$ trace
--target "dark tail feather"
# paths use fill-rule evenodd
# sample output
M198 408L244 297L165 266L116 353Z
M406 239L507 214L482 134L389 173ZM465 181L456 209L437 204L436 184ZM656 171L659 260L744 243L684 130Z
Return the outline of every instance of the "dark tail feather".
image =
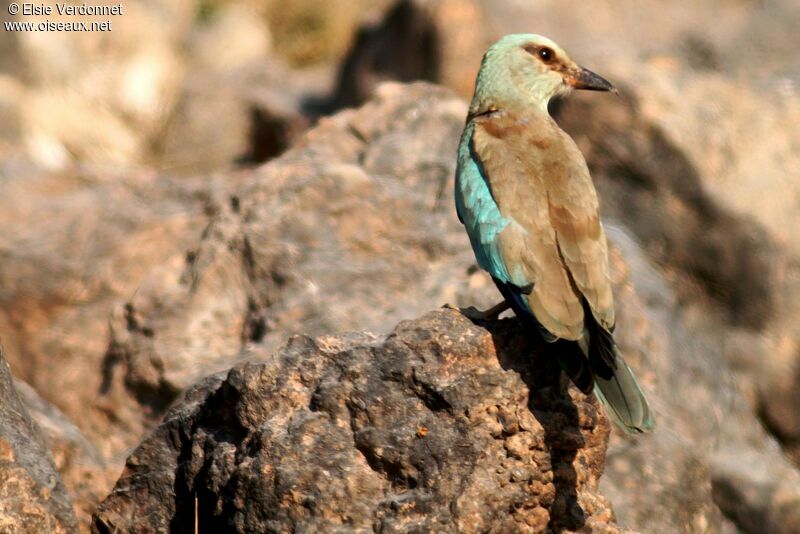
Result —
M607 415L626 432L632 434L650 432L654 426L654 421L646 399L627 365L618 354L618 368L609 381L595 375L595 394L607 408Z
M578 388L585 394L589 394L595 386L594 377L587 358L577 342L560 339L553 343L560 367Z
M590 342L587 356L577 342L556 338L541 325L524 303L525 289L501 281L493 277L495 283L506 300L520 319L540 332L545 340L553 344L561 368L582 392L588 394L593 388L596 395L606 407L608 416L625 431L629 433L640 433L650 431L655 425L647 402L632 373L618 350L611 334L595 321L588 304L584 302L585 315Z
M633 374L620 353L611 334L595 322L589 310L587 314L590 338L589 360L594 376L595 383L594 392L607 408L607 413L612 420L628 433L643 433L653 429L654 421L648 403Z

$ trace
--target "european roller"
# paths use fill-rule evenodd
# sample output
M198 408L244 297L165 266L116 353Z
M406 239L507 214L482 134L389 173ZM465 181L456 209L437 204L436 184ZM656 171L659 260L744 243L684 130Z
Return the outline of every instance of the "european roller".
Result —
M599 215L598 198L585 160L572 138L559 127L548 113L548 101L576 89L616 92L612 84L598 75L577 65L555 42L532 33L505 36L487 50L477 76L475 90L458 150L455 193L457 215L466 228L478 265L490 273L505 300L486 314L495 315L510 307L523 322L553 344L562 369L584 394L593 390L606 407L609 416L628 432L646 432L654 425L648 403L614 341L615 312L608 266L607 242Z

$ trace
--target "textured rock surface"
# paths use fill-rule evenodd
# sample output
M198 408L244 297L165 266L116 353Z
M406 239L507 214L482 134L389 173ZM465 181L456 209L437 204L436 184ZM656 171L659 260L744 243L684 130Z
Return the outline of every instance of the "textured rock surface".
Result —
M265 352L279 348L291 334L371 329L382 333L445 302L485 307L497 299L492 284L475 269L467 241L452 212L451 187L455 138L463 122L464 102L431 87L381 88L365 108L326 119L282 158L260 168L231 170L232 160L261 161L282 152L325 107L319 96L336 84L332 69L349 48L344 96L361 102L383 78L432 78L466 94L488 35L531 30L553 37L584 64L622 86L623 99L575 94L559 118L576 136L594 171L612 240L621 252L614 261L621 341L663 419L654 439L628 442L613 433L602 493L612 498L621 524L652 532L731 530L719 507L746 532L794 527L798 474L760 427L755 412L797 465L800 460L800 325L800 233L796 231L800 62L796 53L796 0L675 2L658 7L627 2L406 0L350 1L148 0L126 8L125 24L107 35L0 32L0 229L0 335L13 371L62 413L21 386L22 399L47 438L81 521L112 485L126 455L183 389L208 373L225 370L245 358L253 341ZM350 41L351 31L366 19L374 21ZM9 0L0 0L0 20L6 21ZM317 66L301 73L284 64Z
M758 410L767 426L786 446L786 450L797 459L800 441L800 417L796 408L800 393L800 291L800 233L796 232L797 206L800 190L796 177L800 175L800 147L796 139L785 138L782 132L792 130L800 117L800 104L792 94L773 89L738 85L714 74L696 78L690 95L676 95L675 86L686 83L686 72L669 70L648 76L648 91L657 96L642 111L664 127L665 134L676 143L700 172L703 190L729 213L735 214L746 223L745 229L757 246L743 246L737 254L720 255L718 265L743 264L749 272L727 282L724 277L716 284L726 292L736 294L736 287L745 288L745 300L736 308L750 310L745 322L738 321L729 341L722 341L727 357L744 376ZM678 104L688 97L701 103L693 113ZM713 121L715 134L702 128L703 121ZM732 271L729 267L716 267L724 275ZM707 132L703 135L689 136L691 131Z
M187 250L206 218L203 211L214 182L157 177L153 172L107 173L85 172L50 174L22 169L0 180L0 225L15 231L0 233L0 332L14 376L26 382L42 396L24 394L25 402L49 439L59 469L84 522L101 497L112 489L127 449L135 444L146 429L141 406L134 416L123 412L127 395L118 400L111 391L104 395L103 361L108 345L108 317L116 304L140 288L146 272L154 281L182 264ZM80 433L91 443L88 449L80 441ZM61 413L52 418L51 408L53 403ZM69 421L81 428L71 430Z
M0 532L43 532L66 533L73 531L78 527L70 499L55 467L42 434L26 410L14 386L9 367L4 356L0 352Z
M781 456L778 446L763 430L750 406L742 396L731 370L715 342L682 311L675 295L660 273L649 264L636 244L620 228L606 224L609 236L618 248L614 260L617 282L615 294L618 314L618 330L615 335L623 352L646 383L653 381L654 391L646 391L655 411L657 424L651 435L633 442L616 433L612 436L602 488L613 502L621 524L645 532L735 532L721 513L713 491L716 459L722 454L751 454L789 476L792 468ZM756 513L754 503L744 499L730 501L744 516ZM752 480L745 487L756 490Z
M125 22L101 38L94 32L3 32L12 51L12 64L3 69L22 82L16 104L19 108L20 149L10 157L25 157L48 169L68 169L76 162L114 166L132 165L142 160L149 150L149 144L158 134L177 96L185 66L179 46L192 22L194 7L190 1L145 0L125 7ZM48 19L47 15L16 18L37 23ZM2 16L7 17L9 0L2 0ZM55 13L49 19L57 20Z
M159 270L176 263L180 265L197 226L205 220L203 213L204 201L195 182L160 179L150 172L132 173L122 176L87 172L74 175L20 174L0 181L0 225L17 230L0 234L0 249L4 266L0 273L0 327L14 373L66 413L93 439L103 443L102 452L116 451L129 444L130 434L108 433L108 420L113 418L113 399L97 397L103 383L102 363L107 344L108 315L117 301L137 290L145 273L157 279ZM28 221L23 225L14 225L19 220Z
M130 395L130 414L159 409L204 373L222 370L247 356L240 350L254 341L274 350L288 335L306 331L312 334L363 328L387 332L397 321L449 302L482 307L494 303L496 291L485 275L468 267L475 263L464 234L451 209L452 150L463 119L464 102L427 84L409 86L385 85L367 106L324 120L285 155L247 176L229 202L215 210L184 271L147 285L112 321L112 341L107 362L116 396ZM792 473L745 400L717 337L731 331L725 320L711 323L701 306L680 310L685 300L653 266L620 227L608 233L623 252L614 256L620 343L656 406L660 423L653 439L615 439L604 485L618 503L623 524L646 531L715 530L727 528L711 493L715 475L712 462L718 453L740 450L743 454L758 453L774 472ZM661 141L654 123L644 121L610 132L609 140L630 156L628 165L640 165L638 155L667 152L663 160L679 162L658 167L664 188L685 179L692 165L680 164L680 150ZM724 250L737 251L746 224L731 214L718 239ZM631 113L626 102L610 99L592 113L624 117ZM605 184L606 176L622 166L597 171L611 214L619 214ZM743 499L736 504L739 515L774 510ZM675 231L672 247L685 249L694 233ZM740 436L725 426L721 414L738 419ZM671 265L674 274L691 273L689 261ZM709 210L722 210L711 198L705 199ZM752 271L733 271L731 278L750 276ZM647 224L670 224L655 216ZM698 293L701 302L720 302Z
M113 482L119 475L119 468L114 462L108 463L101 453L63 413L37 394L35 390L24 382L15 379L14 384L25 407L43 435L43 442L52 455L55 466L71 498L80 528L90 524L91 515L99 502L107 495Z
M505 320L479 328L455 310L443 310L401 324L386 339L362 334L316 338L297 337L272 357L259 345L246 355L252 362L207 379L187 392L186 397L130 457L124 475L109 498L98 508L93 527L96 532L144 530L192 532L196 510L203 528L231 532L359 529L387 531L534 532L584 529L593 532L618 532L610 506L597 491L597 480L602 472L609 427L595 400L565 386L556 363L543 345L532 345L515 321Z
M411 86L387 85L372 104L324 120L284 156L242 177L243 184L210 211L209 222L198 243L190 250L184 267L144 282L128 305L119 308L111 322L112 340L106 358L110 393L130 391L135 402L130 411L165 408L178 392L206 374L229 368L243 346L255 340L276 349L292 334L365 329L387 332L400 320L421 314L446 302L488 304L495 298L491 282L468 271L473 261L466 237L451 210L452 153L466 106L449 92L423 84Z

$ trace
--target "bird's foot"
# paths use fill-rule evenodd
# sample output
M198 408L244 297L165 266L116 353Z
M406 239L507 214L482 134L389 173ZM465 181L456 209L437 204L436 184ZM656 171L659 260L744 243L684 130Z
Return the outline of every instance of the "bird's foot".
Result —
M510 308L510 305L504 300L489 309L482 311L472 306L465 308L460 308L449 303L444 305L443 308L458 310L463 315L473 321L483 321L496 320L501 313Z

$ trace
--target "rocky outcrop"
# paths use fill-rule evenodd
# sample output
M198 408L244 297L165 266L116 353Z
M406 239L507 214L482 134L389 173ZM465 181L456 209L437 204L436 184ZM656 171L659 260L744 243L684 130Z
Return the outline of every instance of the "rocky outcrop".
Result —
M103 362L108 346L108 317L115 306L137 290L146 274L155 279L170 274L170 265L180 265L206 218L204 211L208 196L217 186L206 180L162 179L149 172L50 174L24 167L0 180L0 226L15 230L0 233L0 332L14 376L32 387L38 394L24 395L24 401L50 441L56 463L82 517L86 519L102 497L112 488L127 450L139 440L150 424L139 408L134 416L124 412L126 394L120 401L111 390L103 396Z
M15 388L9 367L4 356L0 352L0 532L40 532L68 533L77 530L77 523L70 499L59 476L40 430L30 417Z
M136 291L146 273L157 279L157 271L167 265L181 262L192 240L195 228L205 220L203 213L204 200L198 193L198 182L162 180L147 172L99 176L91 171L72 176L37 172L12 176L0 182L0 225L17 229L0 235L3 266L0 276L0 328L15 376L26 382L57 406L93 439L102 442L103 454L129 446L122 427L119 432L108 432L108 417L113 417L113 399L97 397L102 387L102 362L107 346L107 316L120 299ZM53 354L58 354L57 364L52 362ZM142 431L128 428L135 434Z
M449 92L426 84L407 86L386 85L371 104L324 120L284 156L240 177L245 181L226 198L217 197L209 212L208 223L199 240L187 251L185 263L145 281L131 300L116 310L111 322L111 341L105 361L108 394L132 400L130 413L161 413L179 392L207 374L227 369L239 358L241 349L254 341L276 349L292 334L320 335L329 332L353 330L389 331L399 320L417 316L448 301L460 304L490 304L495 297L491 282L468 270L473 260L466 237L451 209L450 183L454 166L452 155L466 105ZM408 224L408 215L414 213L415 224Z
M72 501L79 526L84 528L90 524L91 516L97 505L108 493L119 474L117 462L107 460L100 451L66 415L44 399L30 385L15 379L14 385L24 406L35 424L42 431L43 443L52 456L54 464Z
M257 346L248 351L249 362L195 385L130 457L123 477L95 514L94 532L146 530L192 532L196 521L205 529L230 532L376 530L387 532L431 531L448 532L578 530L619 533L610 506L596 489L602 471L609 429L595 398L582 395L563 378L549 348L532 340L513 319L477 326L455 310L441 310L401 324L386 338L362 334L295 338L274 355Z
M800 173L800 154L795 143L787 141L784 132L790 131L800 118L800 106L795 96L779 87L766 89L732 82L716 74L694 77L690 94L678 94L675 87L686 84L689 74L676 69L663 69L646 77L647 89L653 101L642 112L662 126L669 139L676 144L700 172L702 190L719 205L745 222L744 231L752 237L739 248L745 253L720 255L715 271L722 275L716 285L728 294L745 293L737 309L749 311L750 316L725 330L729 341L722 340L727 358L740 373L755 406L765 424L784 444L788 453L797 459L800 440L800 418L795 407L800 395L798 377L800 366L800 256L800 233L796 232L797 206L794 201L800 193L796 178ZM731 264L745 266L748 272L734 279L727 279ZM697 102L695 110L687 109L686 101ZM705 132L701 135L690 135L692 131ZM709 121L714 128L703 128Z
M614 504L620 523L647 532L716 531L794 528L800 492L796 469L784 457L800 462L800 330L800 234L796 231L799 161L794 131L800 117L795 30L796 1L667 3L661 9L612 1L579 9L556 1L479 3L457 0L255 2L152 0L126 8L125 27L101 37L0 31L0 229L0 335L26 407L45 435L82 521L112 486L128 450L139 442L184 390L210 373L225 372L254 354L273 354L292 335L368 329L383 333L446 302L483 307L496 303L496 290L475 263L452 207L453 150L466 112L464 100L431 85L382 85L380 80L428 78L467 94L488 35L531 30L553 37L584 64L619 84L623 97L574 94L557 116L578 141L597 182L612 247L620 342L655 406L660 424L652 438L630 441L613 432L601 488ZM322 120L308 133L302 132L327 111L335 64L348 49L334 105L367 104ZM233 168L234 162L270 162L262 167ZM348 36L365 17L371 19L351 41ZM7 20L8 0L0 0L0 20Z
M786 511L800 504L800 489L797 472L781 453L779 445L764 429L746 396L742 394L741 382L730 366L716 336L719 332L698 318L697 310L681 306L679 298L630 237L616 227L606 224L609 236L625 259L620 284L616 292L618 329L615 333L624 354L636 363L636 372L655 380L655 391L647 394L654 406L658 423L652 435L633 444L619 435L612 435L602 489L614 504L620 523L640 530L657 532L688 531L726 532L734 528L720 512L735 521L737 527L749 533L753 517L758 524L782 524L789 516Z
M125 403L129 414L163 410L180 390L196 382L204 374L221 371L246 358L253 343L267 351L279 348L287 335L363 329L386 332L400 320L419 315L446 302L483 307L494 303L497 292L485 275L476 270L467 239L451 208L453 151L465 110L463 101L433 86L386 84L368 105L322 121L284 155L246 176L227 203L218 203L198 244L190 249L184 269L146 284L112 321L112 341L106 361L110 392ZM646 531L721 529L725 522L711 490L732 479L715 459L732 453L755 454L790 481L793 471L764 432L740 388L717 336L731 331L723 320L710 325L697 319L709 316L681 308L687 296L675 290L616 219L606 222L615 251L612 260L619 320L617 335L624 353L642 380L661 420L653 437L634 441L615 435L603 483L625 525ZM630 127L611 130L609 154L665 153L664 162L678 158L681 151L660 138L653 122L622 122ZM735 251L748 236L745 223L728 213L728 223L719 226L722 250ZM722 504L732 516L771 512L778 509L743 499ZM685 180L693 165L685 163L660 166L662 188ZM596 99L617 117L635 113L629 102ZM606 186L606 172L596 167L609 214L620 216ZM674 231L674 248L687 247L688 235ZM720 412L739 421L735 430L725 425ZM732 270L733 276L749 276L753 272ZM711 197L702 201L722 212ZM585 146L586 133L575 133ZM640 138L649 143L637 152ZM711 307L723 301L707 298Z

